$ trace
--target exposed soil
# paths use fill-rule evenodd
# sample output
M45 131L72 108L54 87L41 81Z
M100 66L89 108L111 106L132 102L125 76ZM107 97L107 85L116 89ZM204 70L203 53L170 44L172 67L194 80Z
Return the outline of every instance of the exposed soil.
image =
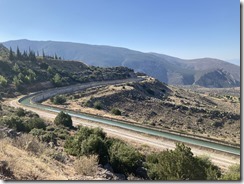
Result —
M78 111L126 120L131 121L158 128L183 132L215 139L235 144L240 144L240 101L238 96L225 95L221 94L220 95L201 91L201 93L192 91L191 89L183 89L165 85L153 78L147 78L144 81L135 83L129 83L117 85L112 85L104 87L90 88L81 92L69 95L66 95L67 102L63 105L57 105L57 106ZM116 116L111 113L111 109L117 109L121 111L121 116ZM49 100L43 103L50 105L54 105ZM95 104L99 102L100 106L99 111Z

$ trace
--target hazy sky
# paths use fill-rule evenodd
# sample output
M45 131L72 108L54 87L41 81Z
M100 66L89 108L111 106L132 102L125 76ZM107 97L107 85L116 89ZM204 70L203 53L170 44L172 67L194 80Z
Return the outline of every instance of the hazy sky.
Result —
M67 41L91 44L116 46L128 48L145 52L156 52L187 59L193 58L210 57L226 60L240 58L240 0L0 0L0 15L1 19L0 34L0 42L18 39Z

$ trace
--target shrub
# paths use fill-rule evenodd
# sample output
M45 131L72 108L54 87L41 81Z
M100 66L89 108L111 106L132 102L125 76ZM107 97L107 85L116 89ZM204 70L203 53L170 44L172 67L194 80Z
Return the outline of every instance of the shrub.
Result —
M76 160L74 164L75 168L75 169L79 174L88 175L94 176L94 174L95 174L97 170L98 160L98 156L96 155L92 155L88 156L82 156L77 160Z
M57 137L55 133L51 132L47 132L43 134L44 135L39 136L40 140L47 143L52 142L55 144L57 143L56 137Z
M94 104L94 108L95 108L99 110L103 109L102 108L102 103L100 101L96 101Z
M33 129L28 133L31 134L34 136L37 136L38 137L46 133L45 132L43 129L39 129L35 128Z
M56 117L54 121L55 124L58 125L62 125L70 128L73 127L72 122L71 116L70 115L65 113L62 111L56 116Z
M87 156L92 155L94 154L99 156L99 163L105 164L108 160L108 152L107 147L105 143L106 134L100 129L98 128L93 129L91 128L81 126L76 134L67 138L66 141L64 145L66 152L72 155L77 156L81 156L85 155Z
M39 155L43 153L45 149L46 148L44 144L37 140L37 138L30 134L24 134L19 137L17 137L13 143L13 145L17 147L31 152L35 154Z
M216 128L223 127L224 123L222 122L215 121L217 122L213 122L212 125L213 126Z
M28 131L21 118L17 116L11 116L9 117L4 117L0 119L0 124L4 124L5 125L9 128L15 129L17 131L24 132Z
M115 172L123 173L124 174L135 173L135 172L137 168L142 166L143 156L136 150L132 147L128 145L121 141L113 141L109 149L110 162Z
M94 154L95 154L99 155L99 159L100 163L106 163L108 154L107 147L103 139L99 136L95 134L93 134L88 137L88 138L83 141L82 142L81 146L80 155L84 155L88 156Z
M36 118L33 118L29 119L25 126L26 126L26 129L28 132L35 128L40 129L45 129L46 127L46 125L42 119L40 118L34 117Z
M66 99L64 95L59 95L52 97L50 100L51 102L57 105L61 105L65 103L66 101Z
M176 146L175 150L167 150L159 153L155 153L148 156L146 160L146 166L148 170L148 174L151 179L156 180L208 180L206 179L212 180L220 178L220 169L216 166L211 163L208 159L198 158L200 157L194 157L192 152L190 148L179 142Z
M112 114L117 115L121 115L121 111L118 109L114 109L114 107L111 111Z
M227 172L223 175L221 179L224 180L240 180L241 178L240 174L241 174L240 166L239 164L235 164L235 165L230 166Z
M17 108L16 113L17 116L21 117L26 115L25 110L22 108Z
M4 87L7 86L7 82L8 82L6 78L4 76L0 75L0 86Z

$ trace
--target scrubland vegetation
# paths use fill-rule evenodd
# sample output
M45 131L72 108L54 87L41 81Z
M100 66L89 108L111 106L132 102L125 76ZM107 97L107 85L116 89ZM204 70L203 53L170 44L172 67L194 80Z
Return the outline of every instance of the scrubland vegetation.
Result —
M99 178L99 167L105 167L109 166L114 173L119 173L125 179L158 180L240 180L240 169L238 165L232 166L227 173L222 173L221 169L212 163L208 158L194 156L190 148L181 143L177 143L175 150L167 150L160 152L152 152L143 153L121 140L109 137L99 128L90 128L83 126L73 127L68 114L62 112L57 115L55 122L60 122L54 124L50 122L46 122L33 113L24 110L20 108L14 109L3 106L1 112L0 126L1 128L1 144L0 153L1 157L0 172L0 176L4 179L25 179L29 180L38 179L65 179L69 178L78 179L84 179L88 176L95 178ZM62 168L63 171L58 174L57 170Z

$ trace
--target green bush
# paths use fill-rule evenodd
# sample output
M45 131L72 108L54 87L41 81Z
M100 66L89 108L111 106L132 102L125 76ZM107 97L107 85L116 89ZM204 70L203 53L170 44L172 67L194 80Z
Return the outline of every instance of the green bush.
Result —
M72 120L70 115L65 113L62 111L56 116L56 117L54 121L55 124L58 125L62 125L67 127L72 128L73 126Z
M230 166L227 172L223 175L221 179L224 180L230 180L228 181L233 180L240 180L241 178L240 174L241 174L240 166L239 164L235 164L235 165Z
M8 117L4 117L0 119L0 124L4 124L5 125L9 128L15 129L16 131L25 132L27 131L27 129L21 118L17 116L12 116Z
M4 87L7 86L7 82L8 82L6 78L4 76L0 75L0 86Z
M57 138L56 134L52 132L44 132L46 133L40 136L39 137L41 141L49 143L50 142L52 142L56 144L57 140L56 138Z
M68 130L62 127L63 128L57 128L53 129L55 128L50 129L50 131L53 131L58 138L63 139L67 139L65 138L69 136L69 134Z
M35 128L40 129L44 129L46 128L46 124L44 122L41 118L34 117L34 118L29 119L26 124L26 126L25 124L27 130L30 131Z
M50 100L51 102L57 105L61 105L65 103L66 101L66 99L64 95L59 95L52 97Z
M211 163L208 159L198 158L200 157L194 157L192 152L190 148L179 142L176 146L175 150L167 150L159 153L155 153L148 156L146 160L146 166L148 170L148 175L151 179L156 180L207 180L207 179L211 180L215 180L219 178L221 174L220 173L220 169L216 166Z
M98 128L93 129L91 128L81 126L76 134L73 136L68 137L66 141L64 146L67 153L68 153L75 156L80 156L85 155L87 156L95 154L99 156L99 162L103 164L105 164L108 160L108 152L107 147L105 143L106 134L100 129Z
M26 115L26 113L24 109L22 108L17 108L16 113L17 116L21 117Z
M33 128L35 129L32 129L29 133L33 135L34 136L38 137L45 134L45 130L41 129Z
M115 172L123 173L124 174L135 173L135 172L137 168L142 166L143 156L134 148L121 141L113 141L109 149L110 162Z
M100 101L96 101L94 104L94 108L95 108L99 110L103 109L102 108L102 103Z
M112 114L117 115L121 115L121 111L118 109L114 109L114 107L111 111Z

